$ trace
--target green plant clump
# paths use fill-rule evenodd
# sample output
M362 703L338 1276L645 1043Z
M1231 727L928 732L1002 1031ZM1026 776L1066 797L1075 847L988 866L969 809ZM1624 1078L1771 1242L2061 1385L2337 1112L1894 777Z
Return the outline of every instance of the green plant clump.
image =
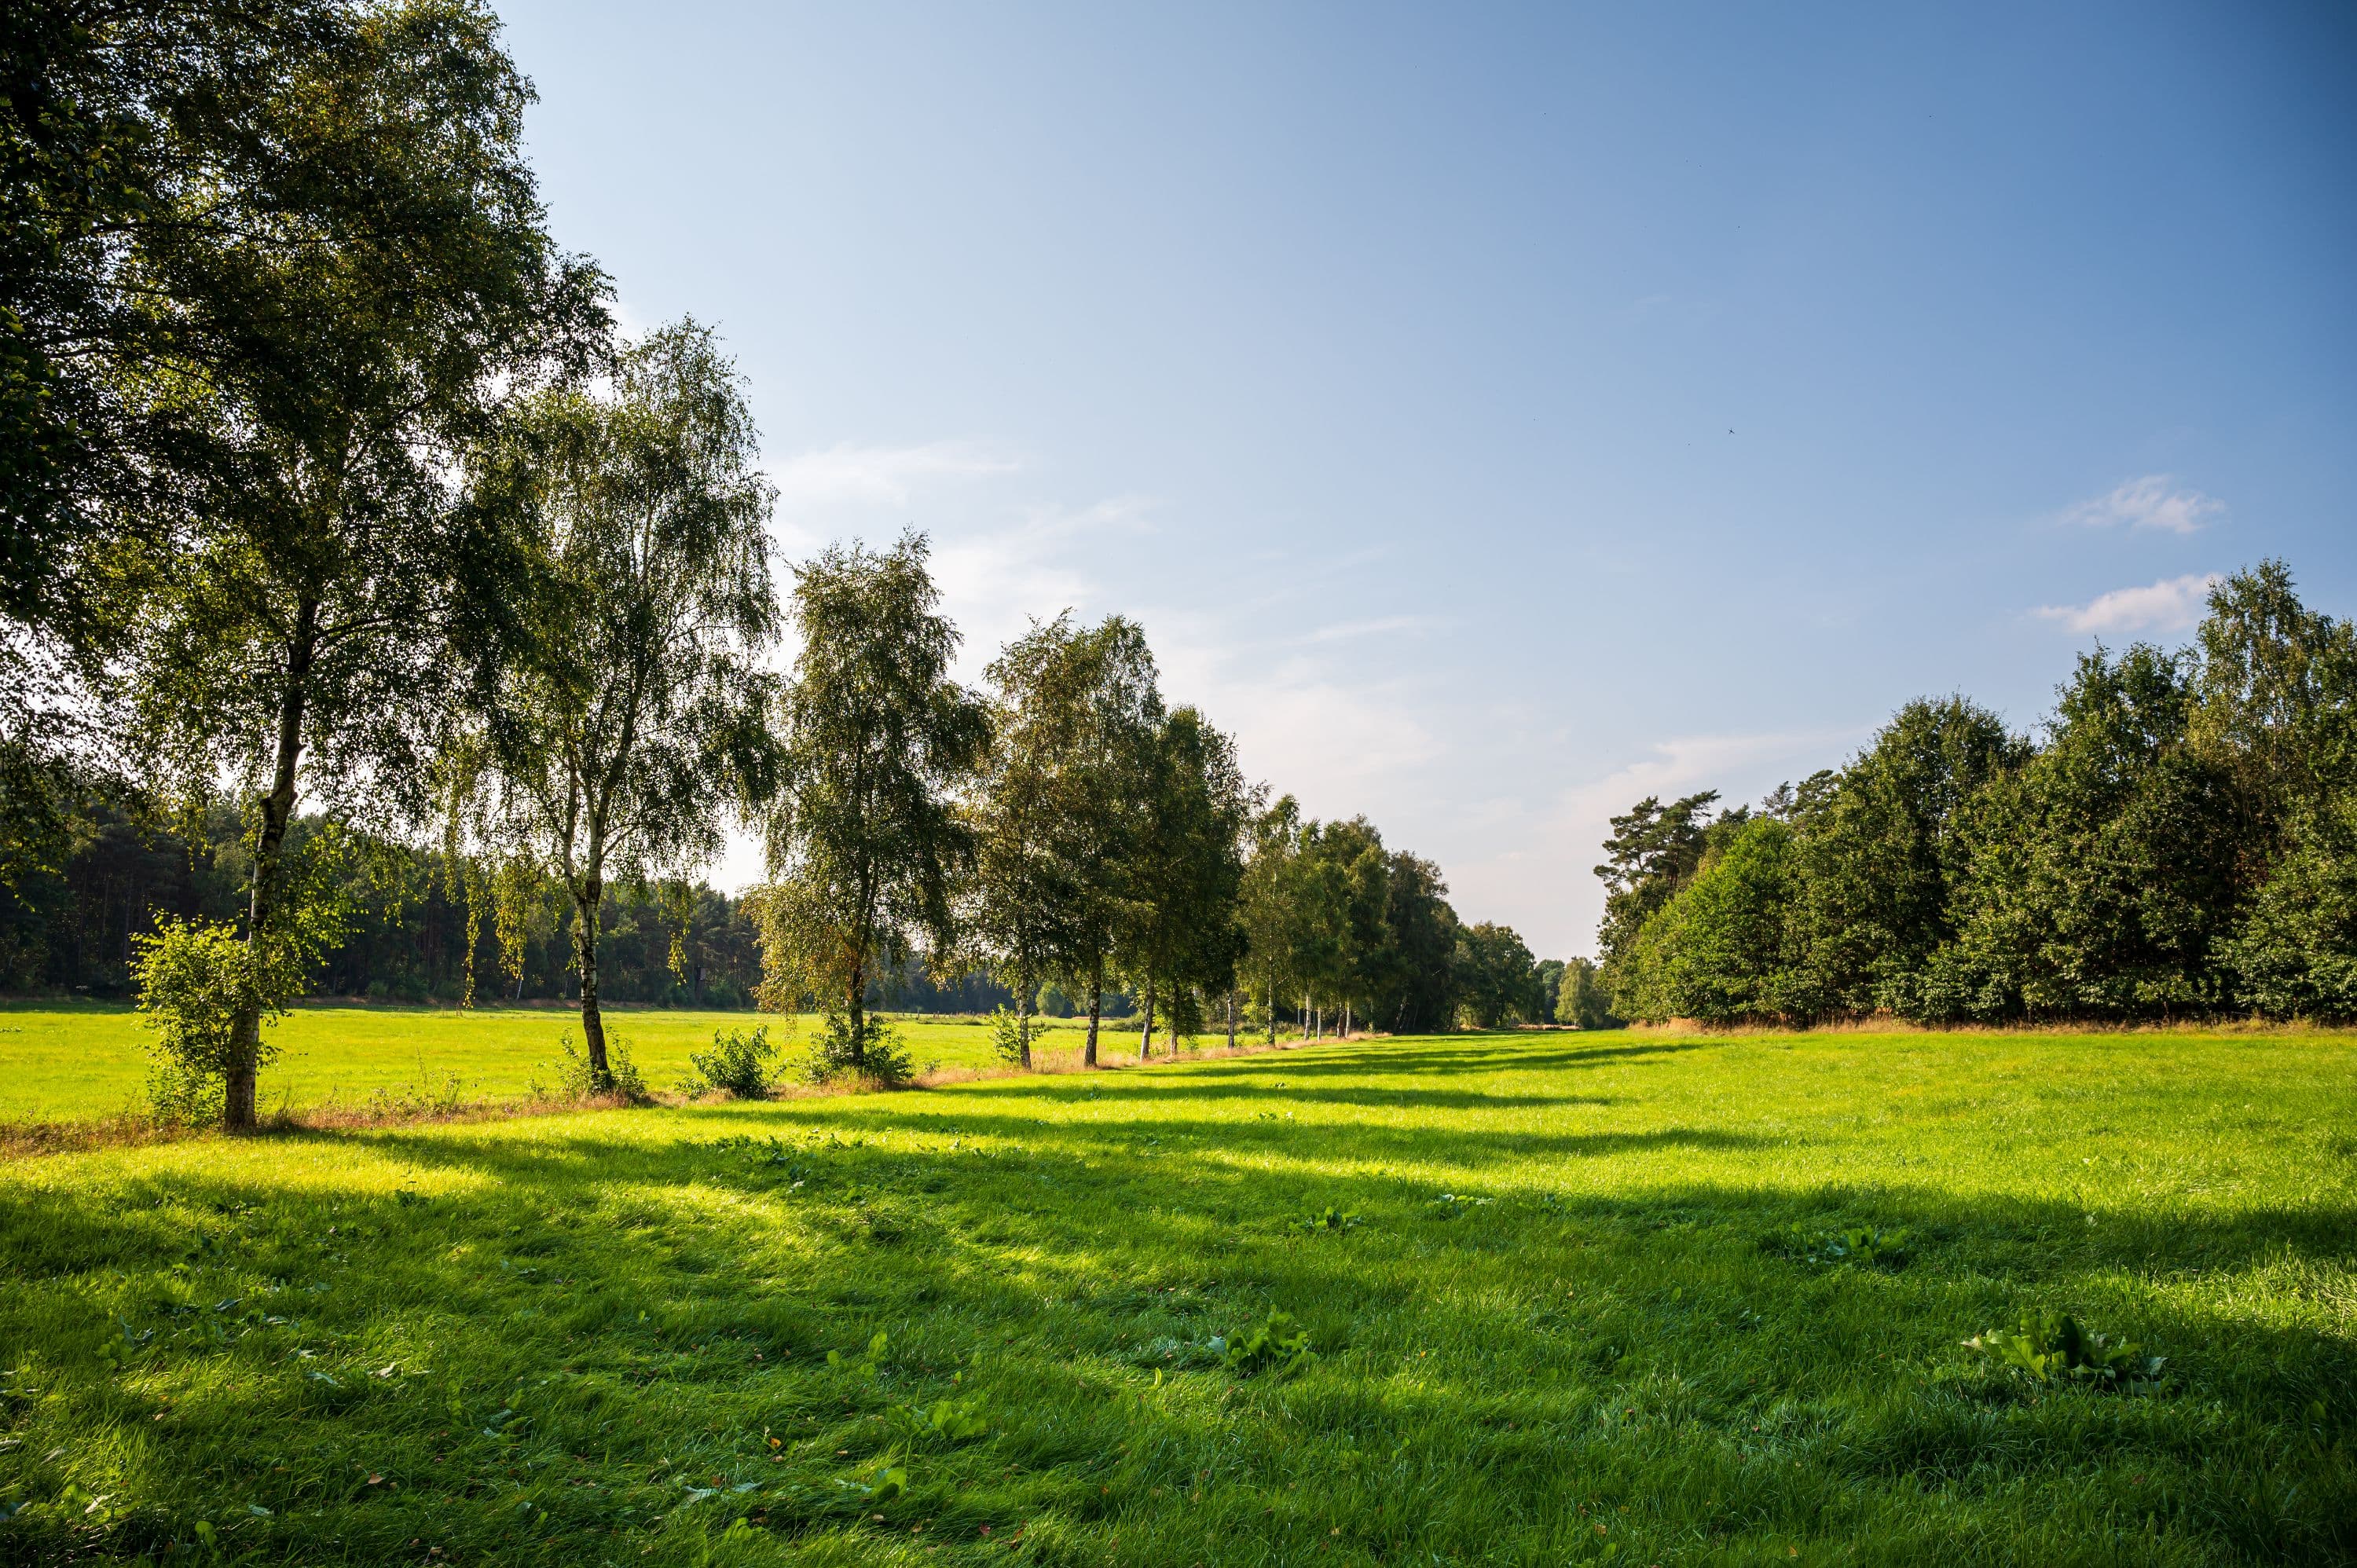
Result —
M1241 1380L1265 1372L1275 1378L1288 1377L1302 1370L1318 1359L1308 1334L1297 1325L1291 1314L1273 1310L1265 1321L1243 1337L1225 1342L1222 1359L1226 1368Z
M2024 1316L2016 1330L1990 1329L1962 1343L1985 1354L2006 1369L2039 1384L2076 1383L2107 1390L2159 1378L2166 1358L2140 1356L2138 1345L2084 1329L2072 1315L2049 1311Z
M778 1048L770 1042L766 1024L748 1030L715 1030L712 1051L691 1053L692 1072L686 1083L691 1092L717 1092L739 1099L761 1099L769 1093L772 1084L770 1065Z

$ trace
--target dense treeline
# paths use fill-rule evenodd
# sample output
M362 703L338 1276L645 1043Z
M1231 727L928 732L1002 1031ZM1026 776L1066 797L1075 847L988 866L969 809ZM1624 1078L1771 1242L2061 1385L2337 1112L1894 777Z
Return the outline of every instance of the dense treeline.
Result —
M2301 604L2287 568L2271 561L2216 585L2192 645L2174 651L2145 644L2084 654L2040 736L2026 739L1962 697L1910 703L1848 766L1780 789L1760 807L1712 813L1716 793L1644 801L1617 819L1598 874L1608 886L1601 979L1612 1009L1630 1018L1807 1022L1886 1014L1928 1023L2162 1019L2240 1015L2284 1018L2357 1018L2357 630Z
M114 791L90 789L68 807L69 851L53 865L30 869L0 892L0 993L129 996L140 945L161 919L235 920L248 865L242 826L233 810L218 804L191 822L165 822ZM437 853L397 843L373 842L347 855L333 896L339 908L339 939L322 948L305 990L310 995L423 1003L488 999L573 1000L566 908L561 886L549 878L522 890L520 966L503 974L498 943L477 887L471 912L466 872ZM750 1007L761 976L757 935L738 899L698 885L622 888L604 933L604 961L614 1000L680 1006ZM319 818L301 818L288 834L298 855L325 824Z
M1312 823L1243 779L1232 740L1194 707L1165 705L1141 628L1050 619L1000 652L979 692L951 678L960 636L940 611L924 538L833 548L772 582L768 483L742 382L710 328L686 318L629 340L616 335L605 274L554 241L521 142L531 93L477 0L58 0L0 18L0 876L8 983L134 990L156 1033L159 1101L250 1125L269 1020L307 991L471 997L478 987L578 998L589 1088L628 1090L603 1035L601 1000L759 1001L823 1014L817 1068L890 1078L903 1066L879 1007L1012 1002L1011 1055L1028 1062L1034 1010L1050 996L1098 1025L1132 1001L1142 1050L1208 1026L1437 1027L1544 1017L1554 997L1512 931L1459 922L1430 863L1387 848L1367 822ZM739 904L696 886L733 820L761 837L770 875ZM801 643L790 672L772 655L789 623Z

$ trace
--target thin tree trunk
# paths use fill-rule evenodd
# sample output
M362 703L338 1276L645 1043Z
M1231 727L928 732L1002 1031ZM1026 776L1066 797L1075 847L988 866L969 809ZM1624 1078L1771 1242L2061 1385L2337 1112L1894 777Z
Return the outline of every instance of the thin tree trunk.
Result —
M1343 1017L1340 1037L1346 1040L1351 1036L1351 1004L1346 1001L1343 1012Z
M258 978L264 961L268 930L277 918L278 884L285 838L293 813L308 676L313 660L318 605L307 599L298 605L295 632L287 645L287 671L281 696L271 791L260 802L262 815L250 889L246 960ZM248 986L233 1017L224 1079L223 1124L230 1129L250 1129L255 1124L262 996L258 986Z
M1103 961L1101 954L1095 961L1092 979L1088 1031L1084 1054L1084 1066L1093 1069L1098 1064L1098 1040L1103 987Z
M865 1071L866 1044L864 996L866 977L863 961L854 964L850 973L847 998L847 1008L851 1037L851 1068L854 1072Z
M1178 1013L1177 1003L1178 998L1174 993L1173 1004L1168 1014L1168 1037L1169 1054L1174 1060L1178 1053Z
M1226 1000L1227 1013L1227 1048L1232 1052L1235 1049L1238 1016L1236 991L1232 987L1228 992Z
M1273 975L1269 983L1267 1003L1267 1043L1272 1048L1276 1045L1279 1016L1275 1009L1275 997Z
M1144 1061L1150 1057L1151 1037L1155 1015L1156 989L1154 981L1150 976L1145 997L1144 1019L1141 1034L1140 1061Z
M602 882L593 873L576 897L576 941L579 983L579 1004L592 1092L606 1093L614 1087L599 1000L598 944L602 903Z
M1033 1067L1031 1045L1031 1017L1036 984L1029 975L1018 976L1021 985L1017 1011L1020 1067L1028 1072Z

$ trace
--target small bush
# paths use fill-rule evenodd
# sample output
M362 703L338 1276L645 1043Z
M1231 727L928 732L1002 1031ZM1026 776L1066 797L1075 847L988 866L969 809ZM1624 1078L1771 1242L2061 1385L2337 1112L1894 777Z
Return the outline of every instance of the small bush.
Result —
M770 1064L778 1050L769 1040L767 1024L748 1031L715 1031L713 1050L690 1054L693 1074L683 1086L689 1093L718 1092L742 1099L765 1098L772 1085Z
M568 1031L558 1042L563 1059L554 1065L558 1079L554 1098L578 1101L610 1095L629 1104L648 1104L652 1100L642 1075L634 1063L627 1040L618 1036L608 1036L607 1051L611 1085L601 1090L597 1085L587 1056Z
M1962 1343L1993 1359L2002 1369L2041 1385L2073 1382L2102 1389L2118 1389L2132 1381L2158 1378L2165 1357L2140 1358L2138 1345L2085 1330L2071 1315L2048 1312L2024 1316L2018 1330L1992 1329Z
M872 1015L865 1016L856 1039L848 1015L832 1014L825 1018L804 1067L805 1077L813 1083L827 1083L853 1074L890 1088L904 1084L913 1076L913 1063L888 1022Z
M156 1034L149 1092L158 1117L165 1122L194 1123L220 1119L231 1061L234 1018L242 1004L257 1003L265 1020L284 1011L257 969L248 947L229 923L166 919L153 936L139 938L133 968L143 1020ZM265 1043L257 1053L256 1069L274 1054Z
M995 1009L986 1021L991 1033L994 1053L1002 1062L1017 1066L1024 1061L1027 1048L1024 1022L1014 1011L1002 1005Z

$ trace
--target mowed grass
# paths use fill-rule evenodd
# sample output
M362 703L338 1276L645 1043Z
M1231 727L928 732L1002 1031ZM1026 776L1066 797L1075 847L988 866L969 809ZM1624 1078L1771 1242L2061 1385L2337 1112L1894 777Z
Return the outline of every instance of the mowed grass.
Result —
M0 1548L22 1562L86 1555L264 1563L1319 1564L2345 1563L2357 1556L2357 1047L2347 1036L1760 1036L1701 1039L1556 1034L1369 1041L1122 1072L991 1079L916 1092L218 1138L27 1159L0 1167ZM2162 1381L2129 1393L2032 1388L1992 1369L1959 1340L2048 1306L2168 1358ZM1296 1315L1318 1353L1291 1376L1235 1376L1206 1348L1275 1311ZM1913 1233L1905 1267L1811 1263L1771 1239L1860 1222ZM1295 1220L1331 1208L1357 1222L1306 1231Z
M329 1004L298 1005L267 1030L280 1055L262 1073L259 1100L264 1110L306 1112L334 1106L364 1110L380 1094L406 1102L514 1099L554 1082L563 1038L582 1041L577 1012L560 1007L413 1007ZM87 1120L137 1109L145 1103L151 1034L125 1004L0 1004L0 1122ZM623 1007L606 1012L608 1038L623 1041L651 1089L669 1090L690 1069L690 1052L710 1048L715 1030L766 1026L790 1057L805 1048L801 1021L756 1014ZM978 1022L909 1018L897 1025L917 1068L995 1066L989 1031ZM1052 1047L1077 1049L1082 1036L1069 1021L1053 1021ZM1125 1034L1118 1023L1108 1026L1100 1048L1116 1050ZM1136 1043L1134 1028L1125 1035L1131 1055Z

